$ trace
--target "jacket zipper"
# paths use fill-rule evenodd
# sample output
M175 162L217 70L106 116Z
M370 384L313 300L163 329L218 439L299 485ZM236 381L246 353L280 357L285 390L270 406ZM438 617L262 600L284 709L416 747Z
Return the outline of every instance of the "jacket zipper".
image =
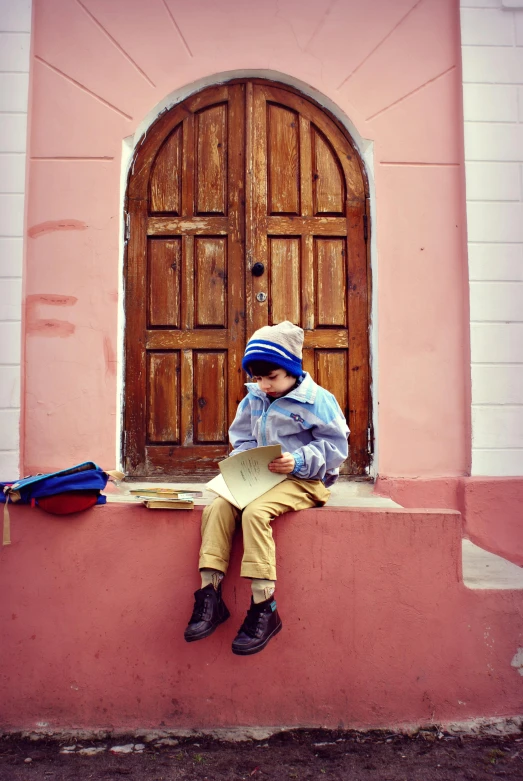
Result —
M270 410L270 403L266 410L262 413L260 431L261 429L262 445L266 446L267 442L266 433L267 418L269 410Z
M266 431L268 415L272 408L277 408L276 401L272 401L267 408L262 414L261 419L260 432L261 430L262 444L263 446L267 446L267 440Z

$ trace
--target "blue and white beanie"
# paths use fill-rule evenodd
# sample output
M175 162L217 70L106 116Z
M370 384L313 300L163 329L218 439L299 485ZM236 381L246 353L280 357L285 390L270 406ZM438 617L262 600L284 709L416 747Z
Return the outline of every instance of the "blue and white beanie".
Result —
M265 326L254 332L247 344L241 367L250 375L249 364L253 361L263 361L272 363L284 369L293 376L299 377L303 374L302 361L302 351L304 339L304 330L287 320L273 326Z

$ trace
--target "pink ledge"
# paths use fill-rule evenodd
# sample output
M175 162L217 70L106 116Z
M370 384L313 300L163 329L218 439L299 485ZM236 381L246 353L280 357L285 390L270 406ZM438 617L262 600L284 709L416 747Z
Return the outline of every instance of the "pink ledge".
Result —
M3 638L0 654L1 729L35 729L44 722L46 729L99 728L196 728L247 725L308 725L372 727L518 714L523 696L523 677L513 665L523 629L523 591L468 591L461 581L461 516L453 510L416 510L323 508L288 514L275 522L279 573L277 600L285 628L260 655L238 659L229 648L249 602L249 584L239 578L239 546L237 542L223 594L233 616L210 639L188 645L182 635L192 608L192 592L200 585L196 568L201 511L148 511L140 506L112 504L62 519L25 507L12 507L12 546L1 550L0 581Z
M462 477L423 478L395 478L379 477L376 482L375 494L390 497L404 507L422 507L455 509L461 511L464 522L464 533L476 544L523 567L523 477Z

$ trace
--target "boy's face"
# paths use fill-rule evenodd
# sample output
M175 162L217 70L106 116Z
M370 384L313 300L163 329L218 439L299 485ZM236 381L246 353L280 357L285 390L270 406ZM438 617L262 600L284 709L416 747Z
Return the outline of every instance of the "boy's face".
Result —
M288 375L284 369L280 368L271 371L267 376L253 376L252 379L257 382L258 388L273 398L277 398L286 394L296 383L296 379L293 375Z

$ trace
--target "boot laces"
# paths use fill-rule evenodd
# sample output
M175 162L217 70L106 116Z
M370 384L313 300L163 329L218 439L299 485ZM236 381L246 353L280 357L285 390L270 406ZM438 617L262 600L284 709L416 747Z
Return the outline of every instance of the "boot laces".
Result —
M250 606L245 619L239 631L242 632L255 639L260 622L261 612L254 603Z
M210 594L205 594L198 592L195 597L195 602L192 615L189 623L195 623L201 621L205 617L207 605L210 598Z

